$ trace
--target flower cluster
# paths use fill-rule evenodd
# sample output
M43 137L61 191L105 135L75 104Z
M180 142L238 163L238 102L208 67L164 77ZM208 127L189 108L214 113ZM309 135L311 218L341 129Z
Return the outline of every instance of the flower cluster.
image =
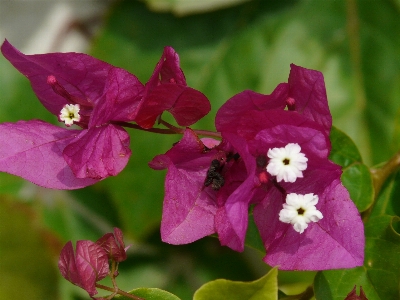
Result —
M279 265L281 269L294 270L318 270L338 268L348 268L363 265L364 238L362 222L358 212L347 191L340 182L341 168L330 161L328 157L331 148L329 136L332 121L328 106L323 75L319 72L292 65L288 83L279 84L271 95L263 95L248 90L234 96L221 107L216 116L216 126L222 137L221 143L201 140L192 130L187 129L181 141L163 155L156 156L150 164L153 169L167 169L161 234L163 241L174 244L189 243L208 235L216 233L221 243L237 251L243 251L248 223L249 210L251 209L267 253L264 261L272 266Z
M24 178L43 187L59 189L75 189L91 185L107 177L118 175L126 165L131 155L129 135L121 124L125 122L136 122L141 128L151 128L164 110L170 112L180 126L190 126L209 112L210 106L208 99L200 92L187 86L184 75L179 66L179 57L171 47L166 47L149 81L144 86L135 76L120 68L115 67L85 54L75 53L55 53L35 55L24 55L12 46L9 42L5 41L1 48L3 55L24 75L28 78L36 95L45 108L53 114L68 127L74 124L82 130L62 128L39 120L24 121L0 124L0 171L7 172Z
M220 140L199 137L200 132L188 128L209 112L210 104L203 94L187 86L184 75L179 66L179 57L171 47L166 47L149 81L144 85L132 74L84 54L72 53L58 53L38 55L24 55L6 41L1 48L3 54L30 82L41 103L68 127L75 125L82 129L63 128L37 120L0 124L0 170L20 176L44 187L63 189L80 188L117 174L125 167L131 154L129 136L123 127L135 127L151 131L157 120L165 125L160 116L167 110L184 129L167 124L168 129L183 134L183 138L164 154L156 156L148 165L155 170L167 169L161 228L162 241L173 244L190 243L211 234L217 234L221 243L237 251L243 251L249 215L253 216L266 250L265 263L288 270L319 270L362 266L364 255L364 233L361 218L347 191L340 181L341 168L328 159L331 148L329 137L332 124L323 76L320 72L292 65L288 82L279 84L269 96L246 90L230 98L217 112L215 123ZM108 272L103 249L117 262L126 258L121 238L115 233L119 245L113 244L114 236L103 237L99 245L86 242L77 243L77 252L80 256L74 259L71 244L64 251L63 275L72 282L86 289L91 295L94 291L94 283ZM100 253L89 275L89 283L82 279L86 267L78 267L81 253L85 251Z

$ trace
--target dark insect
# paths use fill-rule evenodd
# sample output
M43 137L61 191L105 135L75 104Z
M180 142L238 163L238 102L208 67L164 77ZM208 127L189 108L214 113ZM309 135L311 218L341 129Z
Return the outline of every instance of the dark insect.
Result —
M210 167L207 172L207 175L204 184L207 188L210 184L212 189L217 191L224 185L225 181L223 177L220 173L222 170L223 166L218 159L214 159L211 163Z

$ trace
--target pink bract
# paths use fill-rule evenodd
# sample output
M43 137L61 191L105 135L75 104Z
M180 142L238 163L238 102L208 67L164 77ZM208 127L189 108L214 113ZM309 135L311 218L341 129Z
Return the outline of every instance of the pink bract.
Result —
M134 75L87 55L78 53L55 53L35 55L24 55L12 46L9 42L5 41L1 48L3 55L23 74L30 80L32 87L42 104L57 117L65 104L80 104L82 119L76 124L84 129L80 131L61 128L35 120L24 122L0 124L0 140L9 140L0 147L0 170L20 176L37 184L48 188L63 189L75 189L90 185L109 176L115 176L125 167L131 154L128 134L123 127L110 122L130 121L129 116L137 109L144 87Z
M179 56L172 47L165 47L163 54L154 71L151 77L145 86L143 98L137 110L132 117L142 128L151 128L154 124L157 118L163 111L167 111L171 113L179 125L184 126L188 126L193 124L210 112L211 107L209 102L205 95L198 91L187 86L185 77L179 65Z
M58 266L63 277L72 283L82 288L88 292L90 296L97 294L97 291L95 285L97 281L99 281L107 276L109 272L109 266L107 253L99 245L87 240L82 240L77 242L76 249L76 255L74 255L73 247L71 242L67 243L62 250L59 259Z
M115 226L114 230L114 234L112 233L108 233L106 234L98 240L97 239L96 244L102 247L105 251L110 259L115 261L116 262L121 262L127 259L126 251L129 247L130 246L126 247L125 246L123 239L123 234L121 230Z

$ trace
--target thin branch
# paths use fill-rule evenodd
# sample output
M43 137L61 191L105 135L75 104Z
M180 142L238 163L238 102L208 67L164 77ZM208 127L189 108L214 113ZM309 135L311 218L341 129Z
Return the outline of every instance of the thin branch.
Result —
M375 198L377 197L384 183L388 178L391 174L395 173L396 171L400 169L400 151L399 151L387 162L381 167L375 169L371 169L371 173L373 178L373 182L375 191Z
M376 200L381 190L383 185L389 177L391 175L400 169L400 150L388 161L380 168L371 168L370 171L372 176L374 189L374 201L372 205L367 210L362 213L362 218L365 224L368 219L373 209L376 204Z
M151 128L147 129L143 128L136 124L132 124L127 122L121 122L113 121L110 123L117 125L121 125L119 126L130 128L144 131L149 132L163 134L180 134L180 132L177 132L170 129L155 128Z
M138 300L145 300L145 299L128 293L118 289L117 294L127 297L131 299ZM113 288L96 283L96 287L98 288L112 292L116 292L115 291Z

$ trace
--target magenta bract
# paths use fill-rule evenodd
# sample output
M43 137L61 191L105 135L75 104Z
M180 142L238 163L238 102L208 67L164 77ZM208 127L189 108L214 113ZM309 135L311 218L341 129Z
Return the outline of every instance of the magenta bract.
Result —
M263 95L250 91L245 91L234 96L223 105L216 115L216 127L221 132L223 140L218 146L207 148L189 128L181 141L165 154L155 157L149 165L155 169L168 168L161 231L163 241L176 244L189 243L209 234L217 233L221 243L237 251L243 251L250 205L254 205L254 218L267 252L264 262L287 270L319 270L356 267L363 264L364 250L364 233L361 218L347 191L340 182L341 168L327 159L331 148L329 137L332 119L328 108L324 82L322 73L292 65L288 83L282 83L269 95ZM313 195L319 200L314 208L320 215L300 231L296 231L293 225L280 221L280 212L288 194ZM306 159L307 164L294 179L282 181L268 171L267 166L271 159L268 152L272 149L283 149L289 145L295 145ZM216 189L210 189L210 183L215 183ZM280 162L287 165L286 158Z
M155 170L168 169L165 182L165 194L161 227L161 237L163 241L173 244L183 244L192 242L215 232L214 221L214 216L217 210L216 197L216 192L209 187L204 187L205 176L212 160L217 159L223 154L214 149L208 151L202 142L192 130L187 129L184 134L183 138L170 150L166 154L156 156L148 165Z
M104 249L98 245L88 240L77 241L76 248L76 255L74 255L73 247L71 242L67 243L62 250L59 259L58 266L63 277L72 283L82 288L88 292L90 296L97 294L97 291L95 285L97 281L99 281L107 276L109 272L108 256Z
M151 77L145 86L144 95L138 109L132 117L142 128L151 128L154 124L157 118L163 111L167 111L171 113L179 125L184 126L188 126L193 124L206 115L210 111L211 107L207 98L200 92L187 86L185 77L179 65L179 56L172 47L165 47L163 54L154 71Z
M44 187L60 189L75 189L90 185L109 176L117 175L126 165L131 154L128 133L120 126L110 122L130 121L129 116L133 114L139 104L144 87L134 75L84 54L74 53L56 53L36 55L24 55L12 46L9 42L5 41L1 48L3 55L23 74L30 80L32 87L42 104L54 115L59 116L61 109L67 104L79 104L81 119L75 123L84 129L80 131L58 128L52 125L37 121L2 124L0 126L7 130L1 130L0 138L14 144L0 147L0 170L20 176ZM12 165L11 159L26 167L19 168Z
M102 247L106 252L110 260L114 260L116 262L121 262L127 259L126 251L129 247L130 246L126 247L125 246L123 239L123 234L121 230L115 226L114 230L114 234L112 233L108 233L106 234L98 240L97 239L96 244Z
M7 172L24 178L38 185L58 189L78 189L96 183L98 180L91 178L77 178L63 157L63 151L75 138L82 131L78 130L69 130L38 120L31 121L20 121L16 123L4 123L0 124L0 171Z
M245 162L248 177L229 197L222 208L224 217L221 222L237 235L237 242L243 247L247 220L246 214L250 203L255 204L253 214L267 252L265 260L268 264L288 270L318 270L355 267L363 264L364 250L364 236L363 225L359 214L347 191L340 183L341 168L327 159L331 148L328 137L331 126L331 118L327 102L324 81L321 73L292 65L288 85L280 84L269 97L250 91L246 91L234 96L222 106L216 117L216 125L226 140L233 145ZM293 226L279 220L279 213L288 193L304 194L313 193L319 197L317 208L324 217L318 222L309 224L303 235L294 230ZM277 182L276 178L265 171L269 160L267 154L270 149L282 148L291 143L297 144L308 159L306 168L301 177L293 182ZM233 230L234 224L242 224L242 230Z

